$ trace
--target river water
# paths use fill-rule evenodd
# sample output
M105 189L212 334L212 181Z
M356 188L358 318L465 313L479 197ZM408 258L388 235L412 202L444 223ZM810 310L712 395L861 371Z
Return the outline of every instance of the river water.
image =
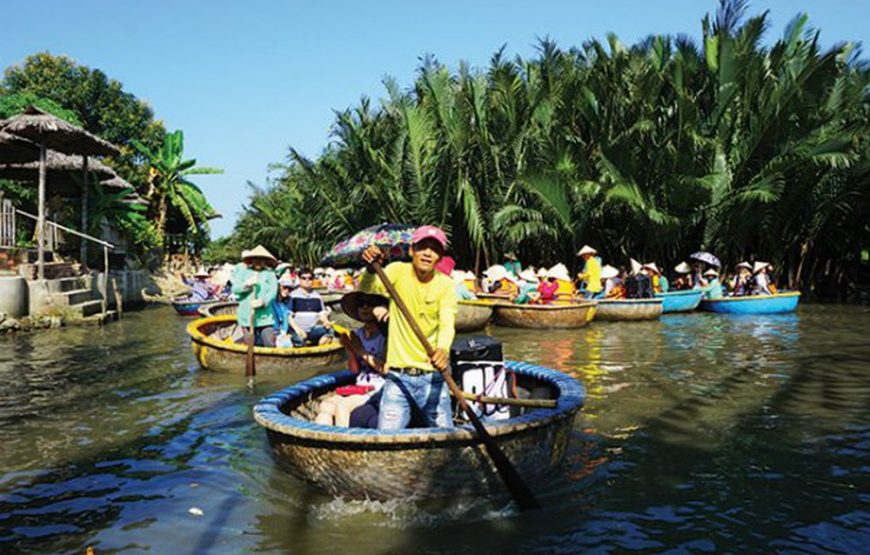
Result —
M673 315L652 323L596 323L583 330L540 333L499 328L489 330L505 342L507 355L569 372L585 383L589 398L576 420L564 468L547 483L536 485L544 510L519 515L507 500L457 499L445 504L358 502L330 498L296 481L271 459L264 431L252 421L251 409L258 399L284 384L259 380L253 391L245 389L243 378L202 371L195 365L182 320L167 307L128 313L122 321L102 328L74 328L0 337L0 553L82 553L90 545L99 553L434 553L716 552L867 553L870 541L870 312L860 307L806 305L793 315L734 317L707 314Z

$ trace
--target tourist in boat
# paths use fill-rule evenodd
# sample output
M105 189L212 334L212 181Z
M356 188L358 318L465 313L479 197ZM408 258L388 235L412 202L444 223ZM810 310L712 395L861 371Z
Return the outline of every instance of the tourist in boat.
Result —
M468 276L469 274L461 270L453 270L450 275L451 279L454 281L456 294L459 300L476 300L477 296L468 288Z
M580 284L579 288L581 295L588 299L592 299L598 297L603 290L601 282L601 262L597 255L597 250L588 245L584 245L577 254L584 262L584 266L582 272L578 273L577 280Z
M289 277L289 273L285 273L278 281L278 292L275 298L271 304L274 322L273 326L275 335L275 346L281 348L293 347L292 336L292 331L301 336L301 331L292 319L292 291L295 289L293 280ZM297 326L296 330L293 326Z
M771 295L776 293L775 287L772 283L768 272L772 267L769 263L756 261L753 268L752 293L754 295Z
M541 280L537 288L538 297L536 301L537 304L552 304L557 297L557 293L559 289L559 284L556 275L552 274L548 271L545 278Z
M377 428L380 399L380 392L385 382L384 372L387 344L386 327L380 323L375 314L375 307L387 308L388 302L386 297L358 292L352 292L342 296L341 305L345 314L364 324L349 335L340 334L339 337L348 352L348 369L356 374L354 386L336 389L336 394L326 399L320 404L316 422L322 424L348 427Z
M237 324L244 330L243 342L247 342L249 330L252 324L252 312L255 345L271 347L275 345L274 320L271 308L271 304L277 294L277 281L273 269L277 264L275 257L264 246L259 245L253 249L242 251L242 262L237 265L231 277L232 291L239 303L237 311Z
M334 332L332 323L329 319L329 309L325 305L320 294L313 290L313 272L307 268L301 268L299 276L300 286L291 293L292 312L290 316L292 320L291 330L291 338L294 346L299 347L326 344L334 339Z
M535 274L531 268L527 268L520 273L518 283L518 294L512 299L515 304L528 304L537 302L540 296L538 289L541 280Z
M624 288L621 288L620 271L616 268L606 264L601 271L601 277L603 289L602 292L603 298L608 299L614 299L624 297Z
M709 268L704 274L704 276L707 280L708 284L705 290L704 297L707 299L721 299L723 296L723 288L718 271L713 268Z
M682 262L673 268L676 274L676 277L673 284L673 290L687 290L692 288L690 279L691 267L686 262Z
M705 270L704 263L698 261L694 261L691 266L690 279L691 289L703 289L707 287L708 283L703 274Z
M516 278L519 278L520 274L522 271L522 265L518 259L517 255L513 251L507 252L504 256L506 260L503 266L507 272Z
M743 261L736 265L736 270L737 272L731 281L730 286L731 292L733 296L745 296L750 294L752 289L752 266L747 262Z
M502 295L510 297L517 295L519 290L513 278L502 265L494 265L484 271L484 279L482 285L483 293Z
M439 371L446 371L449 361L449 350L455 335L455 323L457 304L454 285L450 279L434 269L447 248L447 236L440 228L426 225L415 230L409 251L411 263L395 262L387 266L384 271L411 313L417 317L417 323L434 349L433 356L429 356L404 317L396 314L395 300L391 301L386 367L389 371L383 388L379 414L378 429L393 430L406 428L411 420L413 405L426 420L429 426L452 427L450 392ZM360 291L385 294L385 288L368 269L360 281ZM362 257L366 264L384 260L384 253L375 245L367 247Z
M203 302L215 299L216 297L212 284L208 281L210 277L209 273L203 270L198 270L193 276L189 283L191 287L190 291L188 295L188 299L193 302Z
M667 278L663 276L654 261L643 265L641 269L642 273L650 278L654 293L666 293L669 288L669 284Z

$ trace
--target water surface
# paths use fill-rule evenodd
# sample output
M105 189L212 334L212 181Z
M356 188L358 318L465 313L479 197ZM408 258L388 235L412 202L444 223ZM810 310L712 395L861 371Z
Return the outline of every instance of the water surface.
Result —
M793 315L734 317L708 314L672 315L652 323L596 323L583 330L539 333L493 327L490 332L505 342L507 355L569 372L586 384L588 402L577 418L565 466L549 483L536 485L544 510L518 515L508 500L459 499L437 504L359 502L330 498L293 479L271 458L264 432L252 421L251 408L260 397L283 386L282 380L259 381L253 391L244 388L244 379L198 370L181 320L169 307L128 313L123 321L101 328L74 328L0 337L0 553L77 553L90 544L100 553L438 553L713 552L859 553L870 544L870 313L859 307L806 305Z

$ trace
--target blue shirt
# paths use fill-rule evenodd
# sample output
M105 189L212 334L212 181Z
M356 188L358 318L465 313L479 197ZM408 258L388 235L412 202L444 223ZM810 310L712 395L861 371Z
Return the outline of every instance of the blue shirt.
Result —
M307 334L317 324L322 314L327 316L328 312L319 293L313 290L309 293L300 287L292 291L290 297L294 304L291 316L296 324ZM319 301L319 310L309 311L300 311L299 307L296 303L297 300L302 300Z
M277 296L271 305L274 321L274 329L277 334L285 333L289 333L289 322L291 311L291 300L289 296L283 299Z

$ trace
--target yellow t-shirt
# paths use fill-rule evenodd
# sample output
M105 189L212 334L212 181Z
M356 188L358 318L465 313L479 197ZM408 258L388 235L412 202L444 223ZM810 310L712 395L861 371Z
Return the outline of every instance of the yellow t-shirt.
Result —
M388 265L384 270L428 340L434 347L449 350L455 335L455 320L457 309L457 298L453 282L448 276L436 271L434 277L428 283L423 283L418 280L411 263L395 262ZM416 368L431 371L435 371L423 346L416 337L411 327L394 303L391 299L386 368ZM365 271L362 275L358 289L363 292L387 295L386 289L375 274Z
M601 283L601 265L596 257L592 256L586 261L583 273L579 277L586 282L586 290L595 293L602 291L603 287Z

